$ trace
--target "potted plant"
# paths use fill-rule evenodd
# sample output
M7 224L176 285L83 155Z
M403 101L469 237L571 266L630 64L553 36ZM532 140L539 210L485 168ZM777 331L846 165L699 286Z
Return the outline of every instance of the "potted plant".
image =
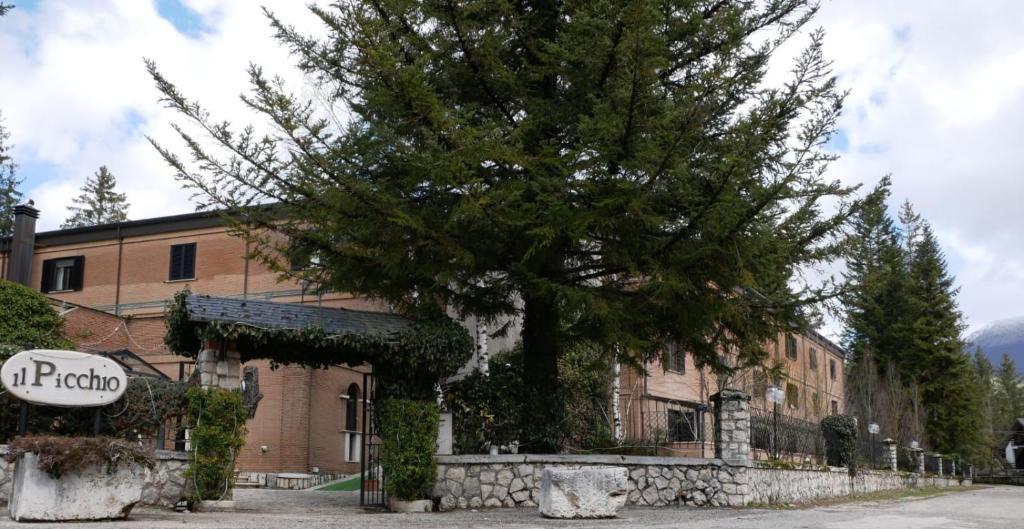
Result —
M17 521L52 521L95 520L125 518L140 500L148 469L152 469L155 461L152 452L140 446L123 440L106 437L29 436L13 439L7 459L15 465L9 502L10 517Z
M431 510L432 502L429 498L436 475L436 463L434 459L438 433L439 413L436 403L428 401L393 399L382 403L379 418L379 428L381 440L381 462L385 478L384 483L388 507L393 512L426 512Z

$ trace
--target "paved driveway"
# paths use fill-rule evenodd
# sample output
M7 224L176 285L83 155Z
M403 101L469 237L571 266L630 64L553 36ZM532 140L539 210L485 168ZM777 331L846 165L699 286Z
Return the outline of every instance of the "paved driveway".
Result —
M413 515L368 512L358 507L358 493L338 492L245 490L237 492L238 511L231 513L201 513L183 514L149 510L138 511L127 521L69 525L49 524L17 524L9 520L0 521L0 528L40 529L54 527L81 529L172 528L293 528L310 529L333 528L410 528L470 529L496 527L513 529L552 528L588 529L593 528L668 528L775 529L798 528L845 529L886 529L979 528L1024 529L1024 487L1003 486L955 493L929 499L874 503L852 503L831 507L774 511L746 509L665 508L657 509L626 509L618 519L594 521L559 521L542 519L533 509L506 509Z

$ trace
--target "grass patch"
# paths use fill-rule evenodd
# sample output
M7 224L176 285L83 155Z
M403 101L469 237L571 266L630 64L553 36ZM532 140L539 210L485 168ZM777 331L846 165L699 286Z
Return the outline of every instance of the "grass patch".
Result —
M747 508L768 509L775 510L825 507L849 503L872 502L890 502L907 500L924 499L945 495L951 493L988 488L980 485L963 486L942 488L938 487L928 487L880 491L872 493L819 499L798 504L749 504Z
M341 481L318 488L319 491L359 491L361 483L361 476L357 476L345 481Z

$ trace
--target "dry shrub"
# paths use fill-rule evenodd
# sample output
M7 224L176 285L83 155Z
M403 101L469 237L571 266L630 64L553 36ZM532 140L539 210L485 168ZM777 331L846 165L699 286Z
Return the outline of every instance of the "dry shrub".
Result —
M57 479L66 473L78 471L95 466L105 467L108 473L113 473L118 465L140 464L152 469L156 461L153 452L137 444L120 439L107 437L28 436L15 438L9 444L10 451L6 458L8 462L13 462L26 453L34 453L38 458L38 467Z

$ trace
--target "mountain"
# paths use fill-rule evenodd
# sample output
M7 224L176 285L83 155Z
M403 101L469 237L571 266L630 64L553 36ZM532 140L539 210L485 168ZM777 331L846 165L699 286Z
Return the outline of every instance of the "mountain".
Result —
M1024 316L1020 316L996 321L985 326L968 336L967 340L970 344L968 350L972 352L975 346L980 346L996 368L998 368L1004 352L1009 354L1015 361L1019 371L1024 371Z

